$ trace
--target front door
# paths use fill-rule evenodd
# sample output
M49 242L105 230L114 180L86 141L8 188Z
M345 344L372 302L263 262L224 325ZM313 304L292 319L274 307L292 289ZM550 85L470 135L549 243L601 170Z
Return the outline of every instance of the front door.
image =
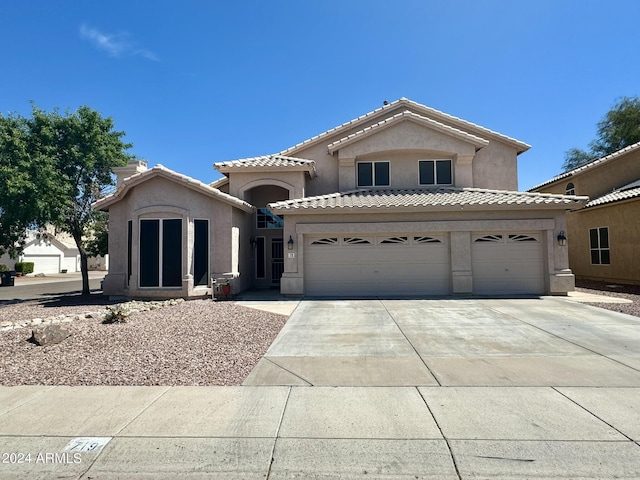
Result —
M284 261L283 238L273 238L271 241L271 286L279 286L282 274L284 270Z

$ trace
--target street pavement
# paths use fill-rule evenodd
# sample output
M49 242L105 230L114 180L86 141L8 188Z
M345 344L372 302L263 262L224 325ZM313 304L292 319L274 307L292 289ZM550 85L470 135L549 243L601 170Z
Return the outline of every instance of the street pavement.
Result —
M90 387L38 386L0 387L0 478L72 478L101 479L128 478L392 479L562 478L571 479L640 478L640 318L604 310L565 299L547 297L539 299L334 300L279 301L276 308L294 309L290 319L242 387ZM256 309L260 302L241 302Z
M49 298L53 296L64 295L78 293L82 292L82 280L80 271L66 274L48 275L39 277L33 276L14 277L14 286L0 286L0 305L4 302L10 302L30 300L39 300ZM89 278L90 290L95 291L101 288L101 282L107 273L103 271L89 271Z

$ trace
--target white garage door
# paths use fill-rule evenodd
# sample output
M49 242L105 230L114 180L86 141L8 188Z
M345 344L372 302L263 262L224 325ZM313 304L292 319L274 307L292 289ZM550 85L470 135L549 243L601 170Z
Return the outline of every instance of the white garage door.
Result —
M444 235L400 235L379 236L342 236L306 237L305 242L305 294L310 295L349 296L400 295L441 295L450 293L450 276L449 249Z
M55 274L60 273L60 257L51 255L24 255L24 262L34 262L34 273Z
M544 294L545 286L543 271L543 251L540 233L487 233L485 234L473 234L472 239L472 259L473 291L477 294Z

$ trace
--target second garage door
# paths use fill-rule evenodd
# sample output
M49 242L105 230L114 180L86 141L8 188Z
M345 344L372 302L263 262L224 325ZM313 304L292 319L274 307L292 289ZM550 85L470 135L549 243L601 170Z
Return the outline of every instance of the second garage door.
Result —
M450 274L449 249L445 235L409 235L399 234L382 236L346 236L342 235L315 237L307 237L305 241L305 294L321 296L430 295L445 295L450 293Z
M543 251L540 233L487 233L485 234L473 234L472 239L472 261L473 291L477 294L496 294L500 295L519 294L544 294L545 286L543 271Z

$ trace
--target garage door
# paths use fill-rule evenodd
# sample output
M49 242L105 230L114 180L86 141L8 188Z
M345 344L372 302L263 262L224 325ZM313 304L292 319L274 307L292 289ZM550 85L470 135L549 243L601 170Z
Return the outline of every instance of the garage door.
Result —
M60 257L51 255L24 255L24 262L34 262L34 273L55 274L60 273Z
M473 289L476 294L544 294L545 286L543 271L543 251L540 233L488 233L472 235L472 259Z
M441 295L450 293L450 277L449 250L445 235L401 235L379 236L340 236L306 237L305 242L305 293L309 295L354 296L396 295Z

